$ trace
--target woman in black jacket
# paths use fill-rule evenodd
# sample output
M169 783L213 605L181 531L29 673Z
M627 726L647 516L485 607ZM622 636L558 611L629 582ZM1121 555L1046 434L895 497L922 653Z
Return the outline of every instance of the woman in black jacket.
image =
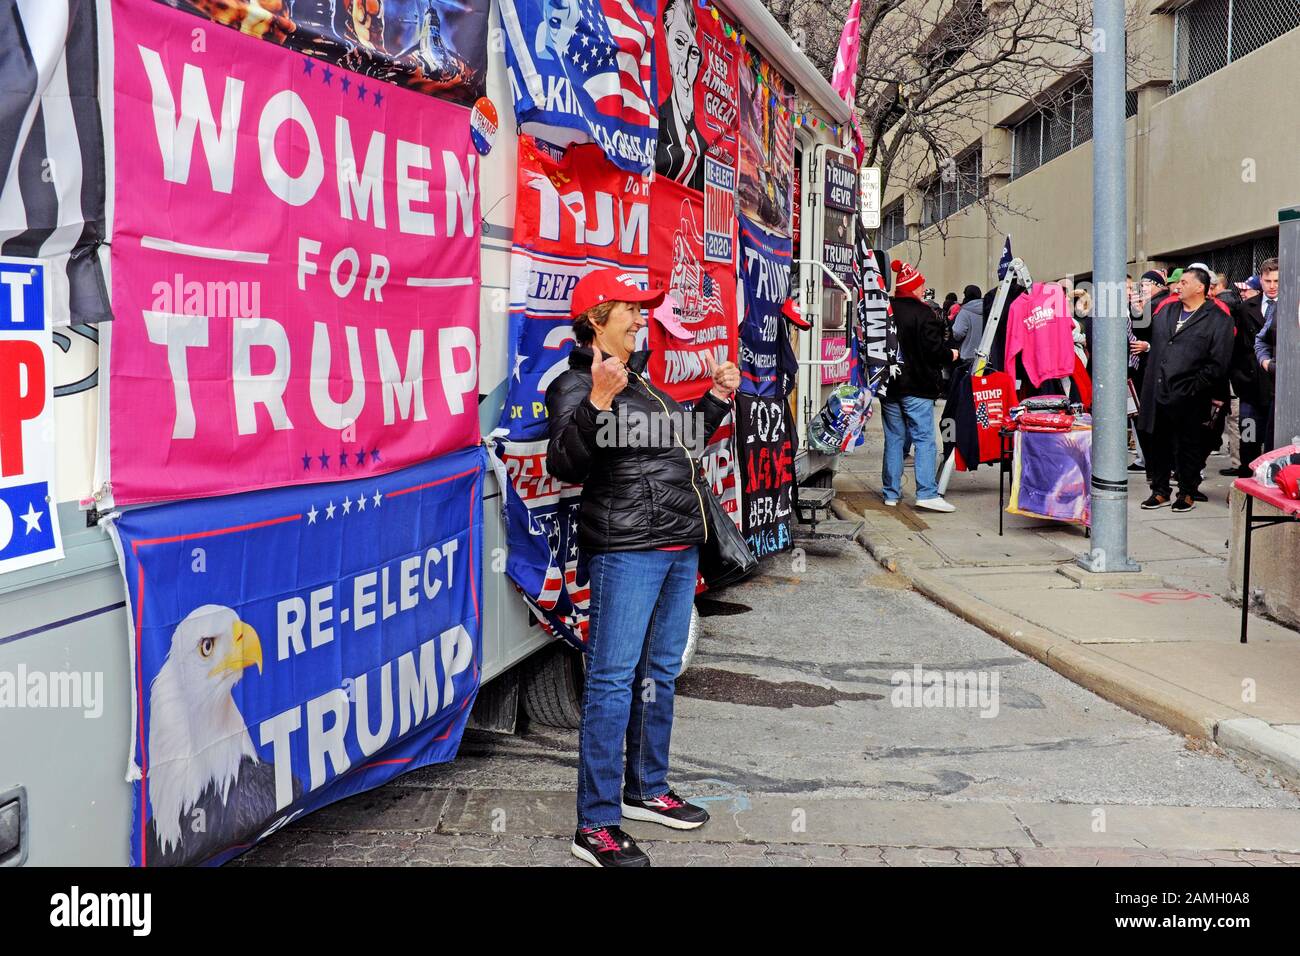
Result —
M729 411L731 397L741 378L731 361L718 365L705 353L714 384L689 413L650 383L645 373L648 352L634 352L636 335L646 323L640 308L656 306L664 297L663 290L642 290L624 279L621 270L607 269L588 274L575 287L571 308L576 341L567 369L548 388L546 398L550 428L547 468L555 478L583 485L579 523L579 545L589 564L591 594L585 690L579 740L578 824L572 854L597 866L647 866L650 860L619 826L623 818L655 822L677 829L693 829L707 822L708 812L677 797L667 782L675 681L686 645L697 576L698 548L709 536L703 495L709 494L696 458Z

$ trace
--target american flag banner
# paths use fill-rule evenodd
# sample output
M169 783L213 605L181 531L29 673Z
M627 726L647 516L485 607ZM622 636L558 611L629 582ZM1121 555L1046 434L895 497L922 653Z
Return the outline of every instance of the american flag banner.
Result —
M113 318L99 256L105 235L105 173L104 140L98 102L98 55L94 0L9 0L0 7L0 163L0 255L42 259L51 263L50 315L54 326L99 322Z
M897 373L900 359L898 352L897 334L884 278L879 267L878 259L866 238L866 231L859 218L857 247L853 270L858 291L857 314L854 330L855 347L851 370L851 382L870 390L873 395L885 395L888 383Z
M500 11L506 38L506 60L519 128L558 145L590 140L596 142L615 165L626 171L641 173L654 170L658 131L658 93L652 55L656 28L655 0L501 0Z

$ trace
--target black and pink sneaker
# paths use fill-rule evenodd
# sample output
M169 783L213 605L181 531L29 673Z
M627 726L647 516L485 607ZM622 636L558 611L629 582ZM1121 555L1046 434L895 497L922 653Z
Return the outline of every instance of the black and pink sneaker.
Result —
M574 856L595 866L612 867L647 867L651 865L649 858L637 845L635 841L617 826L596 828L580 828L576 831L571 851Z
M673 792L669 792L661 796L644 800L636 800L625 795L622 800L622 813L624 818L628 819L658 823L676 829L686 830L698 828L708 821L710 815L704 809L684 801Z

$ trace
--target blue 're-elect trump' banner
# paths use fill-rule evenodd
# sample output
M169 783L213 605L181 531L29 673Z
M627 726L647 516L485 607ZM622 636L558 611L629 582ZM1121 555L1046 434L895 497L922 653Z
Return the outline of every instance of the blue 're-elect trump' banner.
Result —
M500 0L500 14L506 37L506 60L518 124L524 130L561 145L588 138L598 144L612 163L624 170L637 173L654 171L658 138L657 84L652 62L657 13L652 0Z
M134 796L130 861L139 866L223 863L297 817L416 768L453 759L480 684L483 448L474 447L381 476L136 509L119 515L112 526L128 588L135 687Z
M752 395L770 397L785 394L782 367L783 306L790 294L791 240L769 232L745 216L740 214L740 267L743 286L744 311L739 330L739 368L741 375L740 391Z

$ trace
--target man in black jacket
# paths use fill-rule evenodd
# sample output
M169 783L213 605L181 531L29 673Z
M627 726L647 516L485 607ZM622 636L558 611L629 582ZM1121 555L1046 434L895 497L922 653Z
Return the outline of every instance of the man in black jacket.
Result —
M1233 342L1230 376L1233 389L1239 400L1239 419L1240 441L1236 467L1222 470L1222 474L1246 478L1252 474L1248 464L1262 453L1267 420L1271 417L1271 381L1257 359L1254 341L1266 324L1263 296L1239 300L1232 310L1236 332Z
M1139 424L1152 494L1140 506L1148 511L1171 503L1170 471L1177 474L1179 494L1171 509L1179 513L1192 510L1201 479L1205 430L1216 385L1227 375L1232 351L1233 327L1224 318L1221 307L1208 297L1211 281L1207 271L1194 266L1185 269L1177 287L1178 298L1167 303L1154 317L1148 365L1143 383Z
M951 512L956 509L939 495L936 479L938 465L934 416L935 401L943 391L942 374L944 367L957 356L948 343L948 323L919 297L925 279L911 266L895 260L891 267L897 275L895 287L898 294L890 299L897 330L901 373L888 384L887 397L881 401L885 446L882 473L882 488L886 506L896 506L901 495L904 449L909 440L913 446L917 507L936 512Z

